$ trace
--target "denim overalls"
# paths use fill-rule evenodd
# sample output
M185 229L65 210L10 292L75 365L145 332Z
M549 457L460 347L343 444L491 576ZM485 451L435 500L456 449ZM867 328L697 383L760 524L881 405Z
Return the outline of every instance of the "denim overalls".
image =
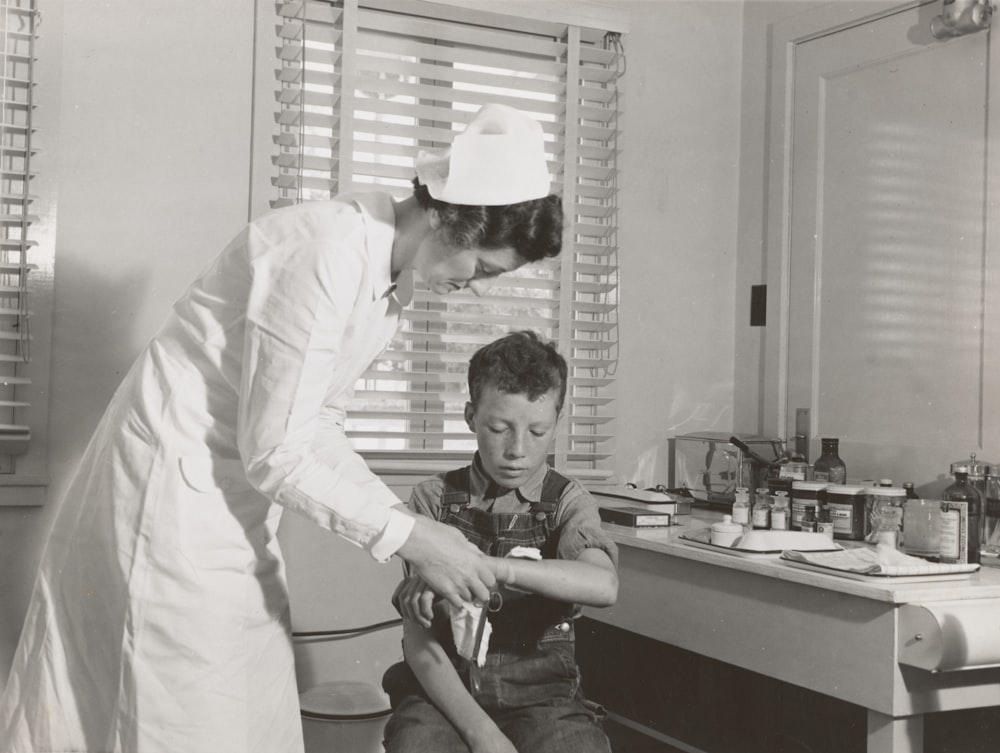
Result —
M507 590L500 610L489 614L493 630L485 663L477 671L478 683L472 694L522 753L584 753L609 751L608 743L593 711L596 706L583 700L574 652L574 604ZM526 500L516 491L519 499L531 506L523 513L495 513L470 507L470 468L447 472L442 497L442 522L457 528L486 554L503 558L516 546L538 548L546 559L556 558L559 532L555 525L561 497L569 481L550 468L543 482L539 501ZM386 753L407 753L411 751L467 751L467 747L444 717L427 701L416 679L403 662L387 670L383 684L391 699L394 713L386 728ZM434 631L466 686L470 687L470 663L456 654L448 619L436 618Z

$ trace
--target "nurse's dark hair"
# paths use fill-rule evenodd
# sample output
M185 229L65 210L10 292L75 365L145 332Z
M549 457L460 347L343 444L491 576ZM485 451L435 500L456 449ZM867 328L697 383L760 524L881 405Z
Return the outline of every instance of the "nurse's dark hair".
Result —
M536 332L524 330L510 333L477 350L471 358L468 373L470 400L474 409L484 389L488 386L493 386L501 393L526 395L533 402L554 389L558 390L557 412L561 412L567 391L568 366L554 344L541 338Z
M561 199L553 194L543 198L503 206L478 206L447 203L433 198L424 184L413 177L414 195L423 209L436 209L448 243L459 248L478 248L491 249L512 248L528 262L556 256L562 251L563 215Z

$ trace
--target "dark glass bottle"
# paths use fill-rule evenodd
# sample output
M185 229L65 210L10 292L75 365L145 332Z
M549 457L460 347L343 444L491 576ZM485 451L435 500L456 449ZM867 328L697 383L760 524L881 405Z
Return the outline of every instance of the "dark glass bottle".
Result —
M915 486L913 482L904 482L903 487L906 492L906 499L915 499L919 498L915 490Z
M966 501L968 505L968 523L967 550L969 563L980 563L980 549L983 530L983 502L980 493L969 481L967 471L954 471L955 482L945 489L942 496L944 500L953 501Z
M816 532L817 528L817 522L816 507L810 506L805 508L800 525L803 532Z
M839 438L822 438L822 454L815 462L813 470L813 480L818 481L825 481L836 484L844 484L846 480L846 465L839 456Z

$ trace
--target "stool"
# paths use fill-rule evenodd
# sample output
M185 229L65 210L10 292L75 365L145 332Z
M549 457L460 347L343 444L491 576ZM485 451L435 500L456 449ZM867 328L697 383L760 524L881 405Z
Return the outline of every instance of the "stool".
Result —
M324 683L309 689L299 695L306 753L382 753L383 728L391 712L386 695L379 689L369 683L344 681Z

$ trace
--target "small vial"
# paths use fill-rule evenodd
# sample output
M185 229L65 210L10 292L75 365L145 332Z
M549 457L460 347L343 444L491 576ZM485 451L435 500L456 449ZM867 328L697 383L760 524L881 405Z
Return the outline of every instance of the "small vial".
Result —
M816 525L816 532L821 533L827 536L832 540L834 537L834 527L829 508L824 505L819 508Z
M751 526L751 510L749 498L749 489L741 487L736 489L735 494L735 500L732 509L732 522L743 526L744 530L749 530Z
M773 502L771 510L771 528L774 530L789 530L790 524L790 513L788 495L786 491L777 491L773 496Z
M765 530L771 528L771 507L769 491L767 488L756 489L755 500L751 515L753 528L758 530L763 529Z
M810 506L805 508L800 524L800 530L804 532L816 532L817 528L817 520L815 507Z

